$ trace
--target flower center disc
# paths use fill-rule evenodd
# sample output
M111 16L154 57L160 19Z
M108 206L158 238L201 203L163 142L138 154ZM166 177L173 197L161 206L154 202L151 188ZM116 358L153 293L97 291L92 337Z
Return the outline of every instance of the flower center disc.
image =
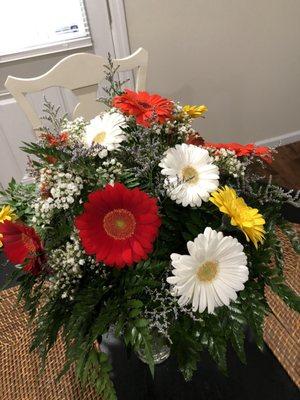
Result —
M107 234L117 240L122 240L130 238L133 234L135 230L136 223L134 215L129 211L125 209L115 209L104 216L103 222L103 226Z
M199 180L199 174L194 167L191 166L187 166L183 168L182 173L183 179L186 183L191 184L196 184Z
M104 141L106 136L106 132L102 131L104 132L100 132L94 137L93 142L93 143L98 144L104 143L102 142Z
M151 108L151 105L145 102L138 101L139 106L145 109L147 109Z
M214 261L206 261L200 266L197 272L197 276L200 281L205 282L209 282L213 280L216 276L218 271L218 263Z

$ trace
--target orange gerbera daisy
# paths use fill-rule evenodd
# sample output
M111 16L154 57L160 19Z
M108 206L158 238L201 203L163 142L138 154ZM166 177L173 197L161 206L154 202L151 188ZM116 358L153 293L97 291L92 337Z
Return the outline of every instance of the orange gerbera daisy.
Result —
M61 132L60 134L56 136L50 133L44 133L42 134L42 138L48 143L50 147L55 147L62 146L66 144L69 138L69 136L68 132Z
M113 101L113 106L121 110L125 115L131 115L135 117L137 124L148 127L153 123L157 123L162 124L166 122L171 116L173 107L173 103L169 100L160 96L157 94L150 94L147 92L135 92L125 88L124 94L115 97Z

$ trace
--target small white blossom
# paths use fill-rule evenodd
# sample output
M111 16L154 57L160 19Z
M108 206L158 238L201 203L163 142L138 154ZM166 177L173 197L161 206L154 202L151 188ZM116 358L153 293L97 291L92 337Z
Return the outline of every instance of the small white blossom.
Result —
M121 175L123 167L121 163L117 162L115 159L111 159L103 162L102 166L98 167L95 174L99 176L98 185L104 187L107 183L112 184L118 179L118 177Z
M35 217L34 223L40 222L39 225L44 224L49 224L51 220L54 210L59 209L68 210L70 206L80 194L83 187L83 180L71 172L65 172L61 170L46 168L40 169L40 195L34 205Z
M61 298L72 300L76 289L86 269L88 268L95 274L100 274L105 280L107 275L107 270L101 267L101 265L97 264L94 258L87 255L82 247L76 232L72 232L70 239L66 244L59 248L52 250L48 255L48 265L51 271L49 291L49 295L53 296L62 291Z
M244 176L247 165L239 159L234 151L222 148L218 149L212 148L208 148L210 155L213 159L216 164L222 172L226 172L227 174L231 175L236 178Z

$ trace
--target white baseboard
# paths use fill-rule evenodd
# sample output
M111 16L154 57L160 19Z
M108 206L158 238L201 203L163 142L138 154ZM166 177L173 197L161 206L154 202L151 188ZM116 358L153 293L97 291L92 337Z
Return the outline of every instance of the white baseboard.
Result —
M261 140L262 141L257 141L255 144L259 146L263 146L276 147L281 146L300 141L300 130L298 131L292 132L281 135L267 139Z

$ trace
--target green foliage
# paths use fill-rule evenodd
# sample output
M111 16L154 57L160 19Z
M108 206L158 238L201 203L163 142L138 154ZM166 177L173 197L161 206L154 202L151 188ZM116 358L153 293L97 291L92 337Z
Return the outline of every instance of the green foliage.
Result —
M284 220L282 220L281 222L280 220L279 226L282 231L288 238L294 250L297 254L300 254L300 242L298 233L296 231L291 224Z
M115 393L109 375L111 368L106 354L102 353L100 344L100 353L95 350L94 345L97 338L107 332L110 326L117 321L116 333L124 338L125 343L136 351L142 348L145 352L151 373L154 374L154 365L152 353L151 338L148 321L142 316L143 304L140 300L133 298L131 293L124 293L124 299L129 298L126 303L120 306L119 301L119 294L112 289L113 282L116 288L120 288L118 282L124 277L117 271L110 276L111 284L104 285L97 279L92 280L88 278L82 282L75 300L71 302L57 298L48 299L38 312L38 324L35 331L31 349L40 348L43 364L49 351L57 339L59 332L61 332L66 345L67 363L61 375L65 373L72 363L76 363L76 373L81 382L92 384L100 395L105 399L115 399ZM26 303L26 307L31 307L35 294L34 279L26 274L22 287L22 298Z
M297 296L295 292L288 286L286 285L283 277L281 277L275 276L268 280L268 282L267 282L270 287L289 307L298 312L300 312L300 301L299 296Z
M152 351L152 340L151 333L149 329L149 323L146 319L142 318L139 314L136 317L136 312L137 308L132 308L129 311L129 317L126 323L123 328L124 341L127 346L131 346L135 351L142 350L144 351L149 368L151 372L152 376L154 376L154 361Z
M193 321L187 316L181 317L171 329L172 346L172 350L176 355L179 367L185 379L190 380L197 368L197 364L200 359L201 353L206 348L221 370L225 373L227 368L226 355L228 342L231 342L242 362L245 362L244 343L247 320L241 308L241 303L238 298L237 302L231 304L230 308L221 308L216 311L216 315L204 313L201 318Z
M96 281L83 283L81 290L73 303L59 298L54 298L48 299L38 312L38 323L35 330L31 350L39 349L44 364L47 355L57 339L59 333L61 333L66 345L67 362L59 377L66 373L72 363L76 363L76 374L84 384L88 383L93 385L98 393L105 399L116 399L115 392L109 376L111 368L106 354L96 351L94 346L96 338L106 332L108 328L114 321L116 317L118 308L115 302L108 300L104 307L103 301L110 289L104 288ZM31 305L35 290L30 279L27 276L23 284L23 293L22 297L27 304Z
M257 344L260 349L263 350L263 329L264 319L266 314L268 310L268 306L265 299L264 294L264 285L262 284L256 286L256 284L252 282L248 282L245 288L239 295L240 303L239 307L243 314L246 320L254 335Z
M245 331L247 325L247 321L246 316L242 310L241 305L241 301L239 297L236 301L231 303L229 309L220 309L218 316L219 318L223 318L223 324L222 324L226 339L230 341L238 356L242 363L246 363L246 358L244 349Z
M204 313L201 316L201 320L193 321L187 317L181 317L171 329L172 345L172 351L176 355L179 367L183 374L186 380L190 380L197 367L202 350L207 349L221 370L225 373L227 368L226 357L228 343L231 342L232 345L242 362L246 362L244 349L245 331L248 325L254 333L258 346L263 349L263 323L267 308L263 294L257 291L255 287L247 285L246 289L240 293L236 302L232 302L228 308L223 307L216 310L216 315Z
M43 288L44 280L43 276L38 279L34 276L29 274L22 274L18 279L19 286L18 299L19 302L24 302L24 306L29 315L31 320L35 317L42 298L44 292Z
M174 252L183 254L187 252L186 244L189 240L193 240L197 237L199 233L203 233L206 227L208 226L207 221L210 221L209 226L213 229L218 229L222 223L222 215L215 212L211 204L205 204L199 209L186 207L185 209L181 206L168 199L165 199L161 206L162 220L163 222L159 234L158 243L165 243L165 246L160 246L155 254L162 258L164 257L168 259L170 254Z
M54 214L52 221L53 226L48 226L43 229L36 229L39 231L41 239L43 240L45 248L48 250L54 249L60 246L66 242L69 238L73 227L73 220L72 216L68 213L64 211L61 211Z
M122 184L123 182L125 186L131 189L132 188L139 186L139 181L135 175L130 169L125 169L122 174Z
M17 183L13 178L8 185L7 189L0 192L0 204L6 205L10 205L13 209L16 215L25 222L30 219L33 215L34 211L33 212L32 204L36 196L36 185L33 183L27 184Z
M0 287L0 303L1 301L1 292L6 289L15 284L15 281L23 275L22 267L18 266L19 267L15 267L15 268L12 272L7 280L3 282L3 283ZM9 263L7 262L2 263L1 261L0 266L1 268L6 266ZM1 252L1 247L0 250Z
M108 85L103 87L103 91L107 94L105 97L100 97L98 100L108 106L112 106L112 100L116 95L120 95L123 91L122 88L124 85L128 80L120 81L118 77L118 74L119 66L114 66L112 58L110 53L108 53L108 64L104 65L105 79Z
M172 341L172 346L171 350L176 356L179 368L183 375L186 381L190 380L197 368L197 364L200 358L200 353L203 348L201 341L199 338L198 326L189 318L182 316L180 320L172 327L170 332Z
M42 110L44 114L41 119L49 126L43 126L42 130L53 133L58 134L62 131L62 127L67 117L67 114L62 115L61 112L61 108L60 106L56 107L44 97L44 103L43 110Z
M274 236L273 246L274 256L275 266L278 273L278 274L282 276L284 271L283 272L284 264L284 256L282 246L279 238L276 236L275 238Z
M67 162L70 160L71 156L70 154L66 154L66 153L54 147L46 147L40 144L36 143L31 143L23 142L23 146L20 147L21 150L30 155L36 156L44 162L46 162L47 157L53 157L63 163L63 162ZM34 159L31 161L34 166L39 168L43 166L43 163L39 162Z
M77 363L76 370L76 375L84 385L88 383L93 386L98 394L101 395L104 400L113 400L117 399L117 398L113 384L110 378L110 373L112 368L109 362L108 357L104 352L98 351L93 347L88 351L82 351Z

